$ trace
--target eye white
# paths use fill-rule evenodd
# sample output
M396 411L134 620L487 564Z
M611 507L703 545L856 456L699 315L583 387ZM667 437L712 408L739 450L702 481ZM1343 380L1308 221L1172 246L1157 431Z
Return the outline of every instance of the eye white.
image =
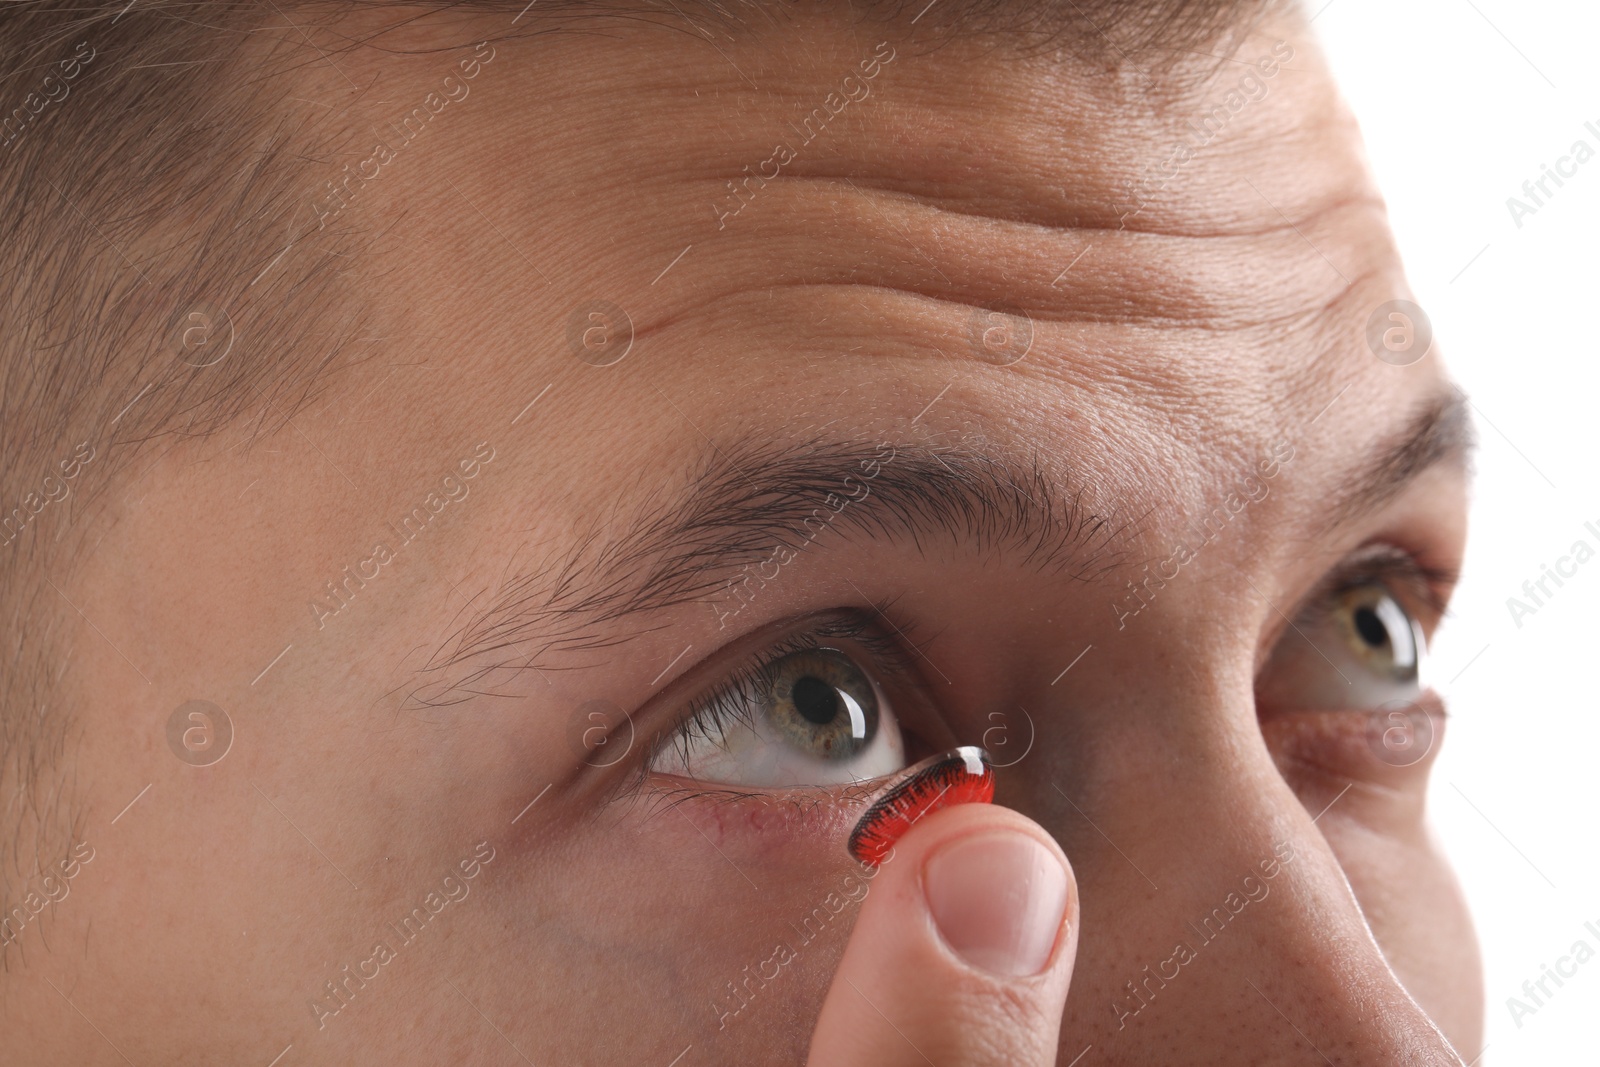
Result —
M660 748L648 767L652 773L669 774L712 784L767 788L786 788L848 784L891 774L906 767L904 742L893 708L872 679L878 710L876 730L863 748L849 759L823 759L809 754L784 741L756 706L745 716L724 715L722 731L702 729L687 723ZM836 687L855 739L867 739L869 723L864 708L850 693ZM729 699L755 701L753 693L735 693Z

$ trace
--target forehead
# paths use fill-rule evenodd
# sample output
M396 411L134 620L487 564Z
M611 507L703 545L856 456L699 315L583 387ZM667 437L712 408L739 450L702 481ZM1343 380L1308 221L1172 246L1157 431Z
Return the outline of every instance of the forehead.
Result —
M1143 510L1158 500L1203 500L1220 477L1246 470L1282 436L1327 435L1339 452L1396 428L1441 376L1432 357L1400 375L1367 347L1367 318L1381 303L1408 295L1356 134L1312 43L1291 27L1259 26L1228 57L1191 59L1180 74L1098 70L967 40L923 48L901 28L801 23L733 38L649 30L547 43L504 42L430 131L429 161L397 167L392 184L365 183L349 207L357 224L390 226L406 253L383 278L395 335L421 351L421 371L399 358L385 403L420 456L497 427L536 434L528 462L552 494L578 508L589 493L639 475L667 479L731 437L898 436L916 420L1095 470L1103 494ZM386 101L429 87L426 62L413 62L387 86ZM435 374L439 349L448 351L449 381Z

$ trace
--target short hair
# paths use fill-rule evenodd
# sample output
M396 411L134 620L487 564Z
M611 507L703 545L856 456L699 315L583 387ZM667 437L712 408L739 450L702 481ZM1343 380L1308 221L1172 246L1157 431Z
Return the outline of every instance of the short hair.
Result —
M0 900L10 900L6 877L41 870L79 823L62 763L73 729L69 631L80 625L57 572L94 549L95 522L120 471L187 441L234 427L254 442L282 428L345 367L367 360L372 291L382 267L370 253L375 239L344 222L323 229L303 212L305 190L323 186L330 159L352 135L337 120L303 129L288 118L295 70L330 37L347 14L394 11L396 23L435 13L514 13L525 0L356 0L227 4L221 0L0 0L0 272L5 328L0 341L0 603L10 642L0 683L0 842L19 830L0 864ZM509 38L550 31L586 18L619 18L672 25L682 7L755 34L774 17L813 15L903 22L919 19L932 37L989 34L1116 67L1159 52L1193 50L1264 15L1272 0L887 0L542 0ZM371 36L336 47L383 46Z

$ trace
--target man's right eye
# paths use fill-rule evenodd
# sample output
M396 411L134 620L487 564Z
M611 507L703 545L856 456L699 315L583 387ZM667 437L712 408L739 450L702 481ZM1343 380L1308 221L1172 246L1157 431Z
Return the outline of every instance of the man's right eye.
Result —
M776 789L851 784L895 773L907 765L905 739L887 693L904 665L897 661L898 653L885 649L886 639L866 632L858 622L825 624L823 631L798 635L770 648L694 701L682 721L656 747L647 767L652 774L670 775L706 784Z

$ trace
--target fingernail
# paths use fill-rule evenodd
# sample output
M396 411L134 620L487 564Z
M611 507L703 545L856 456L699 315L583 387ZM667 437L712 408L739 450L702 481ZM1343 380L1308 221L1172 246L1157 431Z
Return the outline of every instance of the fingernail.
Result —
M924 892L932 915L944 941L961 959L976 968L1010 978L1037 974L1046 967L1062 922L1067 899L1067 875L1058 858L1028 834L1007 831L981 834L960 838L935 852L924 864Z

